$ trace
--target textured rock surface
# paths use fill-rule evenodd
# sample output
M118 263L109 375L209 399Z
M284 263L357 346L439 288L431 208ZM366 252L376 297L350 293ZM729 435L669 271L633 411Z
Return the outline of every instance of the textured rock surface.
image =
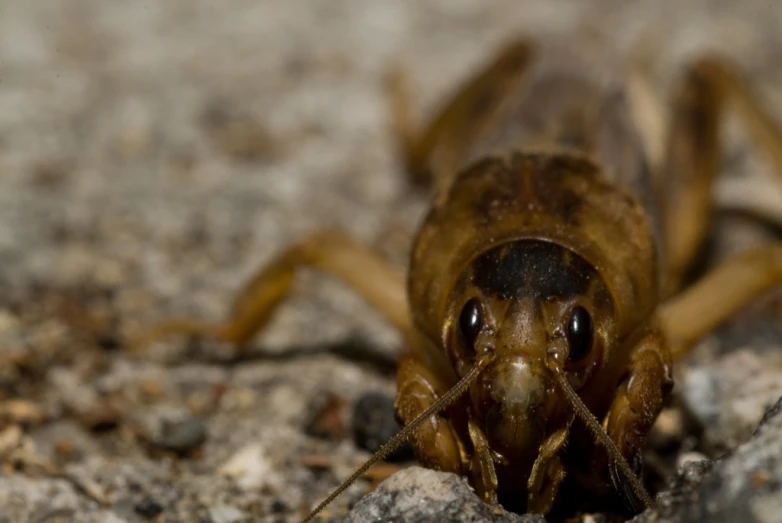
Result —
M245 517L268 521L296 521L368 456L348 438L314 437L304 430L324 397L337 396L348 406L370 391L393 392L392 369L399 338L354 295L330 279L304 274L297 291L241 361L231 361L224 346L169 340L143 355L129 355L127 341L149 323L174 315L220 320L239 286L258 266L296 238L323 225L343 229L403 267L407 254L407 235L425 210L425 195L410 188L401 175L389 129L382 82L390 62L398 59L410 70L423 113L429 110L500 42L520 34L600 35L619 50L643 58L659 87L666 87L681 64L703 50L719 51L739 62L782 118L782 11L773 1L655 0L628 2L621 0L420 0L415 2L335 0L168 0L161 2L0 0L0 458L17 466L0 468L0 522L161 522L228 521ZM725 169L728 178L750 173L765 181L770 168L735 125L730 124ZM725 365L704 383L732 383L725 393L709 395L694 412L717 413L731 397L746 397L756 384L735 365ZM747 411L721 418L708 446L730 448L747 435L769 398L765 393ZM722 338L722 346L681 369L684 380L690 367L708 370L726 354L743 347L761 357L782 349L778 330L762 346L741 334ZM726 235L722 226L715 235L715 256L768 239L768 230ZM329 512L336 520L367 491L367 483L358 483L333 504ZM683 449L707 453L697 431L684 431ZM59 474L46 473L34 460L46 460ZM763 195L773 197L775 185L762 182ZM710 417L700 417L697 423L707 429Z
M678 523L715 522L777 523L782 520L782 427L782 398L765 414L762 422L750 439L728 454L712 462L691 463L684 466L671 489L661 494L658 500L659 508L636 517L633 523L662 522Z
M782 397L765 413L759 425L748 440L729 453L717 459L685 463L680 469L669 487L658 495L656 507L634 518L632 523L673 523L722 522L773 523L782 521ZM428 521L458 522L475 521L525 522L546 521L532 516L521 517L501 511L494 512L479 500L463 479L451 474L439 473L414 467L399 472L384 482L374 491L356 504L348 519L352 523L389 520L403 522Z
M465 479L453 474L437 472L419 467L412 467L399 472L381 484L377 489L357 503L346 520L349 523L378 523L383 522L406 523L426 522L461 523L485 522L508 523L545 523L545 519L539 516L512 514L497 508L493 508L482 502L468 485Z
M692 367L680 383L684 404L703 427L702 444L720 451L732 448L749 437L768 408L782 396L782 353L769 351L765 354L759 354L750 350L742 349L724 355L710 363Z

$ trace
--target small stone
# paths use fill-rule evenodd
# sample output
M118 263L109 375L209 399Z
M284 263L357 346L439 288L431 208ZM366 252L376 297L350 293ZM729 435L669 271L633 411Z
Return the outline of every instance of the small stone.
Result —
M346 523L367 523L391 521L399 523L466 523L470 522L505 523L545 523L545 518L537 515L520 515L507 512L498 507L493 507L483 502L468 485L465 478L454 474L425 469L417 466L404 469L380 484L377 489L359 501L346 518Z
M159 380L151 379L146 379L139 382L139 390L144 400L148 402L152 402L160 400L164 395L165 391L163 385Z
M0 333L7 335L10 333L15 333L19 330L20 326L20 322L18 317L10 311L6 309L0 309Z
M121 414L113 407L106 403L96 405L94 409L83 413L78 418L79 422L87 429L97 433L110 431L115 429L120 423Z
M0 434L0 460L22 445L24 438L24 434L21 428L17 425L11 425L1 431Z
M202 420L195 418L190 418L178 421L171 421L167 420L163 422L161 436L157 443L160 447L176 453L180 455L185 455L195 450L203 444L207 438L207 428L205 424Z
M209 513L212 523L240 523L250 520L249 515L243 511L231 506L222 505L210 508Z
M684 438L684 429L685 425L681 409L677 408L666 408L659 415L648 437L648 447L662 451L679 446Z
M254 162L267 161L273 158L277 151L278 146L277 142L264 126L249 114L241 114L220 102L214 102L204 111L202 120L206 133L218 150L237 161L244 162Z
M359 399L355 405L352 420L352 430L355 443L359 447L373 453L392 438L400 429L395 417L394 400L387 395L376 392L370 392ZM412 448L406 444L399 448L388 457L386 461L405 461L412 458Z
M333 461L331 456L319 454L303 455L299 461L302 465L313 470L327 470L331 469L333 465Z
M87 385L83 379L77 373L70 369L56 368L49 371L48 379L53 390L56 390L56 399L65 409L73 413L74 418L86 429L99 432L115 428L121 420L121 413L113 406L91 386Z
M219 469L220 474L233 480L238 487L246 491L257 491L267 487L273 487L279 484L279 478L275 475L274 470L268 458L264 447L259 443L253 443L242 448L230 457Z
M687 464L700 462L709 460L706 456L698 452L682 452L677 458L677 468L684 468Z
M122 347L122 343L117 337L110 333L101 333L97 335L95 340L97 345L103 350L109 352L118 350Z
M46 415L40 406L32 402L21 399L10 399L0 403L0 418L11 422L28 426L39 425L46 419Z
M59 459L68 460L73 459L76 453L76 448L74 444L71 440L65 439L61 439L54 442L54 450Z
M305 432L310 435L318 437L335 440L343 438L347 431L343 419L343 413L346 402L339 397L331 395L327 398L325 402L317 411L305 428Z
M774 352L759 355L745 348L724 355L710 362L701 364L689 371L682 383L681 389L684 405L703 429L703 443L706 449L716 454L721 453L747 440L765 412L782 394L782 381L779 377L782 370L782 354Z
M146 497L135 505L134 510L137 514L148 519L154 518L162 513L164 509L163 506L154 499L150 497Z
M271 507L271 511L276 514L280 514L285 512L289 510L288 506L287 506L283 500L277 499L272 502Z

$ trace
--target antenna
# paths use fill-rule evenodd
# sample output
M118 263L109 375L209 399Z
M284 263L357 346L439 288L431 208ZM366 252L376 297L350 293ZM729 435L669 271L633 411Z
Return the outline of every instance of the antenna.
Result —
M406 441L417 427L425 420L448 407L463 394L480 373L492 360L494 356L490 355L476 363L459 382L454 385L449 391L407 425L378 450L375 454L338 487L305 518L301 523L307 523L314 519L322 510L359 478L374 464L384 459Z
M610 457L629 483L634 495L641 501L645 509L653 506L653 501L640 480L631 469L625 458L601 426L599 422L576 393L567 379L559 362L563 354L560 346L550 348L547 365L554 375L558 384L563 391L578 417L583 421L593 434L596 440L600 442L606 449Z

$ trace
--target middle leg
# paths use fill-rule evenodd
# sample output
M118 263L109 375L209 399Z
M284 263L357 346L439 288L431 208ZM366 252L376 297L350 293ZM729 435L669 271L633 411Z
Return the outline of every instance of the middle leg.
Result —
M296 274L306 268L318 269L340 279L360 295L391 324L406 336L410 336L413 331L407 304L404 274L396 270L371 250L339 232L324 231L315 233L292 245L267 264L260 268L240 292L227 319L223 322L214 324L195 320L173 320L161 322L144 333L135 343L135 348L140 349L163 337L175 334L184 334L208 337L242 347L266 325L277 308L290 293Z

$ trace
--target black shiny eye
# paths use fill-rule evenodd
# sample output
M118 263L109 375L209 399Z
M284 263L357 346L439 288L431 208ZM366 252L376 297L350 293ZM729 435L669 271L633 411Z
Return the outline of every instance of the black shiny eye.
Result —
M573 362L579 361L588 355L593 343L593 337L594 331L591 317L587 310L581 306L576 306L572 312L568 327L567 338L569 346L569 360Z
M458 335L460 344L466 349L474 351L475 347L474 345L483 325L482 310L480 302L477 298L472 298L464 306L459 316L458 323Z

